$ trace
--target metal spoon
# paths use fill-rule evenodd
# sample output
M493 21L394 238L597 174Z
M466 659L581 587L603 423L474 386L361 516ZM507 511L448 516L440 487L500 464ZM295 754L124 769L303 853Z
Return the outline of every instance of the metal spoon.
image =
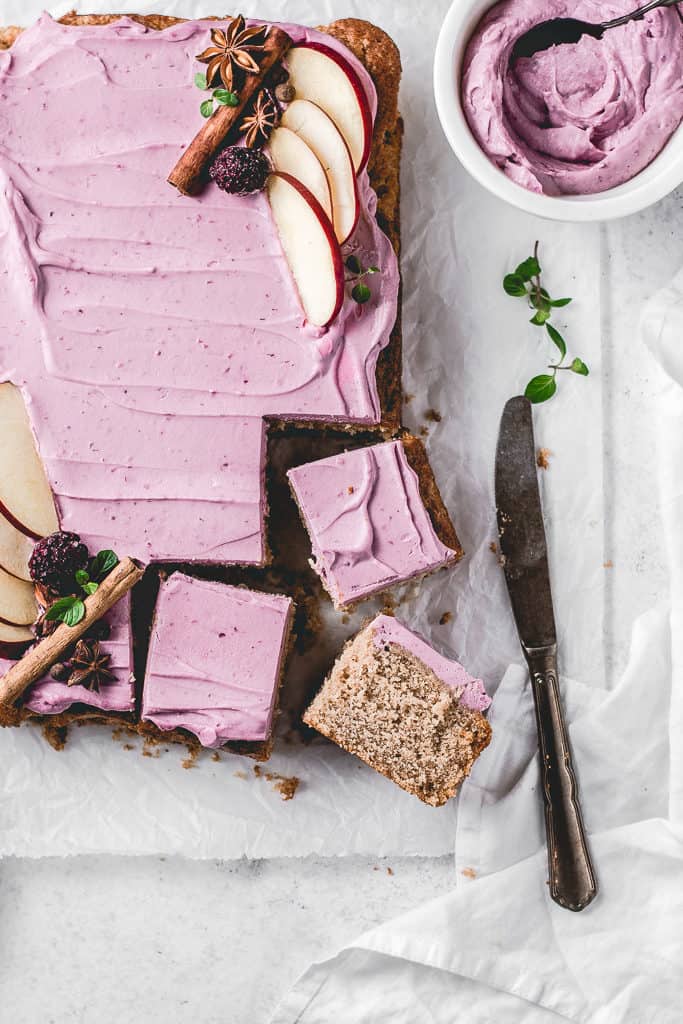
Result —
M641 18L650 11L660 7L666 7L675 5L680 0L652 0L631 13L597 24L570 18L559 18L540 23L522 35L515 43L511 53L510 63L514 63L519 58L531 56L535 53L549 48L553 46L567 43L574 44L585 34L601 40L603 33L607 30Z

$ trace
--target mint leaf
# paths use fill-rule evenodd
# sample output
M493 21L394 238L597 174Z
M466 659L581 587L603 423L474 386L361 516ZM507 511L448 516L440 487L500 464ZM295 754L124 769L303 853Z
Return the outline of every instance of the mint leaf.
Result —
M371 298L371 292L368 286L362 282L358 282L352 290L352 296L355 301L360 304L366 303Z
M100 581L118 564L119 558L113 550L109 549L102 549L91 561L89 567L89 578L95 581Z
M543 326L549 318L551 314L549 310L538 310L530 320L530 323L537 326Z
M200 112L203 117L207 118L211 116L213 112L213 99L206 99L200 106Z
M206 75L202 73L197 73L194 77L194 82L197 87L202 90L207 90L208 86Z
M85 606L83 601L79 597L70 596L59 599L52 604L46 613L45 618L50 621L59 621L64 623L69 626L75 626L82 620L85 614Z
M555 394L557 385L553 375L543 374L535 377L529 382L525 390L525 395L532 403L537 404L547 401Z
M234 107L238 106L239 102L239 98L237 94L228 90L219 88L214 91L213 96L214 98L219 104Z
M359 274L363 271L359 259L354 255L352 254L347 257L345 264L346 268L354 274Z
M520 263L515 272L515 276L522 278L525 282L530 280L541 273L541 268L537 258L533 256Z
M81 586L88 583L90 578L89 573L83 569L78 569L75 574L75 579L77 583Z
M589 369L585 363L581 359L577 357L572 362L569 367L570 370L575 373L580 375L587 376L589 375Z
M550 303L551 306L557 308L566 306L572 302L572 298L560 298L562 299L551 300Z
M527 291L525 281L520 275L514 273L505 275L503 282L503 287L506 293L513 297L520 297L526 295Z
M561 358L564 359L567 350L565 340L557 329L549 323L545 323L545 327L551 339L559 350Z
M82 586L83 591L89 596L96 592L100 584L94 582L90 582L83 585Z
M372 267L367 268L366 273L371 274L375 274L380 272L380 268L375 266L370 266Z

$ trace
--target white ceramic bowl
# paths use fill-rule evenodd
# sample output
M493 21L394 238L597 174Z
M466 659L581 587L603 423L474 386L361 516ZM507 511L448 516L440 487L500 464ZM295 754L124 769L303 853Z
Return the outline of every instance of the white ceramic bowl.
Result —
M547 218L565 221L600 221L621 217L641 210L658 201L683 182L683 125L679 127L666 146L652 163L632 179L619 186L595 195L556 197L533 193L511 180L487 158L470 132L460 101L460 84L462 64L467 43L481 18L496 0L453 0L442 27L437 44L434 65L434 86L437 109L444 132L456 156L475 179L492 193L526 212Z

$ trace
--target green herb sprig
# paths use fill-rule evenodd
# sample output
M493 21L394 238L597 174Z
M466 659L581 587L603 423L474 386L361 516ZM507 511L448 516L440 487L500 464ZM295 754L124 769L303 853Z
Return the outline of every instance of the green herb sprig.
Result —
M75 572L74 580L76 585L75 589L80 589L87 597L96 592L101 582L113 569L119 562L118 556L110 548L99 551L90 561L87 569L80 569ZM83 619L86 610L84 600L78 592L71 595L60 598L51 604L45 615L45 620L62 622L69 626L75 626Z
M211 97L204 100L200 106L200 112L204 118L210 117L214 111L214 102L220 106L223 105L233 107L239 106L239 97L237 93L228 90L224 88L217 88L213 90ZM209 88L206 75L202 73L197 73L194 78L195 85L204 92Z
M353 287L351 293L355 302L359 304L364 304L370 299L371 293L370 289L363 279L369 275L375 274L380 272L380 268L373 266L364 269L356 256L352 254L348 256L345 262L345 266L352 276L346 277L346 283L353 282Z
M514 272L506 274L503 280L503 288L509 296L526 298L530 308L535 311L529 323L543 328L559 352L559 361L549 364L548 369L552 372L538 375L530 380L525 390L525 396L533 403L537 404L548 400L553 397L557 389L557 373L561 370L567 370L581 376L587 376L590 370L584 361L576 357L566 364L567 350L566 342L562 335L550 321L554 309L565 307L571 303L572 298L553 299L541 283L541 268L538 256L540 242L536 241L533 255L520 263Z

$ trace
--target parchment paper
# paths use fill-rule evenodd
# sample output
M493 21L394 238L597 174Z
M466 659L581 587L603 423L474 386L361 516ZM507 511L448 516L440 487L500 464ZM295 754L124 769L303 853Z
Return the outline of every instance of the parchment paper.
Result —
M540 475L547 519L562 664L568 674L608 685L619 643L611 633L606 644L602 627L611 628L615 596L606 584L615 509L611 475L606 502L602 468L616 416L612 398L606 416L604 395L611 394L611 377L601 375L602 336L610 325L604 270L605 233L598 226L549 224L515 212L483 192L460 167L441 133L432 98L431 61L439 27L448 4L442 0L419 6L405 2L260 2L241 4L245 15L323 24L342 16L370 17L392 34L401 48L404 68L401 104L406 126L402 187L406 424L425 438L438 480L468 555L456 570L435 576L405 594L396 614L484 678L491 694L519 652L497 556L489 547L496 539L492 493L493 459L502 404L550 361L551 347L529 323L523 302L506 297L501 288L502 275L530 253L538 237L550 292L576 298L556 319L565 332L572 355L579 355L591 366L590 378L562 375L558 396L536 413L537 442L550 450L549 469ZM0 733L0 854L35 855L106 852L225 858L317 854L436 855L452 850L457 800L441 809L427 808L343 752L321 740L304 746L288 731L265 770L302 779L294 800L283 802L270 779L255 776L250 760L221 754L219 763L204 755L188 770L181 749L124 749L127 740L112 741L110 729L73 728L65 751L55 753L33 727ZM373 606L367 606L347 624L327 607L329 647L295 657L291 690L310 685L311 663L319 671ZM116 9L194 16L216 13L214 3L117 4ZM39 13L40 4L11 0L2 4L3 21L26 25ZM83 11L108 11L113 0L76 4ZM71 2L49 8L56 15L75 6Z

